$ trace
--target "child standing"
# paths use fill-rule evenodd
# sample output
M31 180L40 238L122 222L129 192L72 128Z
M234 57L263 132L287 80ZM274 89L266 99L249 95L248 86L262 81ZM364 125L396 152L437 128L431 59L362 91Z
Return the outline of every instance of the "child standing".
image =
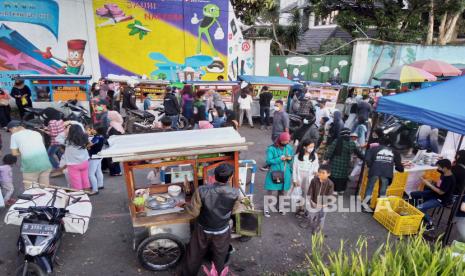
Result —
M88 141L88 137L81 126L76 124L72 124L67 126L67 136L65 142L65 151L63 155L64 163L68 170L68 175L71 188L81 190L90 188L89 175L89 155L87 149Z
M105 141L104 135L106 131L104 128L101 128L96 131L92 129L88 129L88 135L91 136L90 141L91 145L88 150L89 156L90 157L89 162L89 177L92 188L92 195L98 194L99 190L104 188L103 183L104 178L101 166L102 164L102 158L98 158L92 157L99 153L102 149L104 145Z
M8 154L3 157L3 165L0 166L0 186L1 188L0 197L3 193L3 198L6 205L11 205L16 201L11 198L11 195L12 197L14 191L13 180L12 168L11 166L15 164L17 161L17 157L10 154Z
M334 186L333 182L329 178L330 174L330 166L326 165L321 165L318 170L318 177L314 177L311 182L308 190L307 197L308 198L306 208L307 208L306 219L298 225L303 228L311 228L312 234L323 230L326 213L324 209L327 205L328 199L327 197L332 195L334 191Z

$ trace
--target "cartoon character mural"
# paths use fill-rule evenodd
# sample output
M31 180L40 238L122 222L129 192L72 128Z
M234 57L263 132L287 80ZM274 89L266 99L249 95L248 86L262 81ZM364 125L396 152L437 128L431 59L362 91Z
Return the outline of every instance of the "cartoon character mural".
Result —
M1 87L11 88L11 77L20 74L92 74L98 76L100 73L98 67L92 67L98 62L90 62L88 66L83 67L85 63L91 59L90 47L85 45L91 41L95 42L95 37L90 39L87 27L86 12L83 1L27 0L16 1L0 0L0 79Z
M220 40L224 38L224 33L222 29L221 25L218 21L220 14L220 10L218 6L214 4L207 4L203 9L203 19L199 20L196 13L194 13L194 17L190 20L192 24L196 24L200 23L198 30L198 40L196 53L201 55L202 49L202 41L203 35L207 39L210 49L214 57L214 61L206 68L210 72L215 72L220 73L224 71L224 65L222 61L217 57L218 53L213 44L210 34L210 28L217 24L217 28L214 34L214 38L217 40Z
M54 56L51 52L51 47L47 47L45 52L40 52L42 56L46 59L52 58L66 65L56 69L59 74L77 74L82 75L84 71L84 52L87 41L80 39L74 39L67 42L68 51L68 55L66 59L64 59Z
M177 82L188 75L197 79L208 80L214 80L229 69L225 66L228 60L228 41L225 36L228 25L228 17L230 12L229 1L225 0L180 1L174 0L128 1L124 4L109 0L93 0L97 40L98 44L100 68L103 76L110 74L129 75L146 75L154 79L161 77ZM129 23L120 24L124 21L128 22L127 18L131 18Z

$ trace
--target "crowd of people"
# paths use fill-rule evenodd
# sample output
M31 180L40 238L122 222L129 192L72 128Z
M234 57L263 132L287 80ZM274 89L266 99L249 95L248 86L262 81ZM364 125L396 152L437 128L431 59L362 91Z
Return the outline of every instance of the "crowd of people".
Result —
M290 111L303 118L303 126L296 130L291 135L289 129L289 115L284 111L282 102L276 100L273 118L272 145L266 149L266 163L261 169L267 172L264 186L268 196L279 195L275 202L280 206L280 196L285 195L299 196L304 199L306 208L298 209L296 215L301 220L298 225L317 231L322 229L324 222L325 197L332 195L343 195L349 182L355 187L359 179L363 162L369 170L364 200L367 204L362 206L364 212L371 213L370 203L376 183L379 179L379 190L378 197L385 197L387 189L393 179L394 170L404 172L401 154L391 146L391 140L378 128L372 130L369 119L380 96L379 87L370 94L359 96L350 93L342 111L336 109L328 110L325 100L320 100L313 104L309 93L295 91L293 101L290 105ZM434 229L431 218L426 214L427 210L450 205L460 194L465 184L464 151L460 151L454 162L442 158L436 163L441 176L440 181L436 183L422 179L426 187L425 191L411 193L410 198L417 208L425 213L426 230ZM438 153L437 130L421 125L416 135L418 148ZM260 98L262 125L267 125L263 119L267 113L268 103ZM465 200L457 216L465 217ZM465 241L464 220L459 220L462 225L462 237ZM270 211L265 208L264 217L270 217ZM374 132L368 145L368 139L370 131ZM277 208L280 214L285 214L284 210Z

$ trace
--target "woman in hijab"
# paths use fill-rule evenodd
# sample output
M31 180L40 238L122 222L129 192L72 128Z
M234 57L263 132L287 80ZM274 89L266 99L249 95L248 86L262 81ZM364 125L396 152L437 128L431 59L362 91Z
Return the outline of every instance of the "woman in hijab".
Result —
M125 132L123 125L123 119L121 115L116 111L108 111L107 114L107 119L109 123L109 127L107 131L107 136L110 137L114 135L123 135ZM104 159L104 164L102 164L102 167L110 169L109 170L110 176L120 176L122 175L120 166L119 162L112 162L112 158Z
M283 196L291 188L292 176L293 160L294 154L292 146L289 143L291 138L289 133L283 131L279 136L275 143L267 148L266 158L266 162L270 169L266 175L265 184L265 188L268 196L274 196L274 192L278 192L278 203L279 201L279 196ZM269 207L275 207L273 206L265 206L264 216L269 217L270 213ZM278 210L283 215L285 214L284 210Z
M182 91L182 113L185 118L187 118L190 124L193 125L193 108L194 98L191 85L185 85Z
M350 136L351 132L349 128L343 128L340 132L338 138L331 143L324 157L324 164L330 164L331 168L331 174L330 178L335 185L335 191L339 193L339 194L343 194L346 189L348 177L350 172L349 169L352 154L356 154L358 158L363 159L364 157L362 153L354 142L350 140Z
M333 113L333 121L331 124L328 137L327 144L330 144L339 137L341 131L344 127L344 123L342 119L342 113L338 110Z

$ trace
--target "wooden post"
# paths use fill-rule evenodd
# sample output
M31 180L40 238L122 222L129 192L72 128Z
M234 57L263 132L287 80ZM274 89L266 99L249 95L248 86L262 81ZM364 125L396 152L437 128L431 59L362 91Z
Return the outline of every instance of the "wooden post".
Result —
M234 153L234 183L233 183L235 188L239 188L240 187L239 184L239 153L240 152L236 151Z

